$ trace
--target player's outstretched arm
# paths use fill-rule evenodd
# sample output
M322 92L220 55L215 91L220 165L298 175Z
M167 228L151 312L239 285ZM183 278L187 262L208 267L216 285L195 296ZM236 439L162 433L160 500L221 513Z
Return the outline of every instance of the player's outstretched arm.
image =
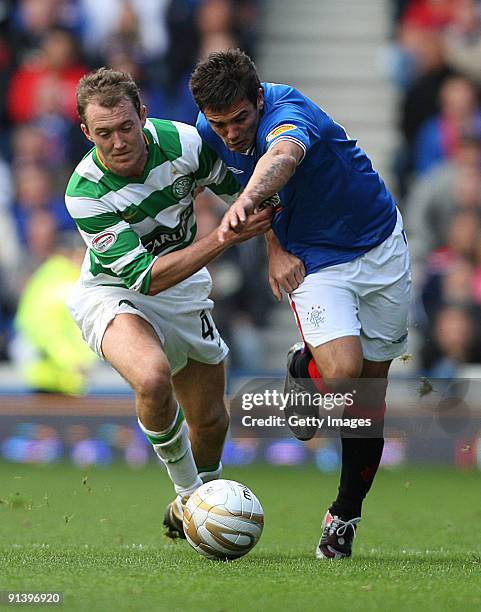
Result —
M229 230L237 230L245 225L249 213L255 211L261 204L265 200L281 190L294 173L298 164L302 159L304 152L302 148L292 141L285 140L277 143L260 158L250 179L241 195L226 213L221 223L221 237L227 234Z
M158 257L152 267L149 295L154 295L186 279L233 245L265 233L270 229L273 213L271 209L265 209L255 215L251 215L246 223L240 231L229 230L220 236L220 227L198 241L181 250Z
M271 229L266 235L269 270L268 268L269 282L273 294L279 302L282 300L281 288L287 293L291 293L303 282L305 275L305 268L303 262L299 258L283 249L273 231Z

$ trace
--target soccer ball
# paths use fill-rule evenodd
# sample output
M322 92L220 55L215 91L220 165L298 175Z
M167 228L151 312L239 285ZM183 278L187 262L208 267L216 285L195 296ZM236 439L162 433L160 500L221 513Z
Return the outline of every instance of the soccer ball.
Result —
M218 559L227 560L239 558L249 552L259 540L263 529L264 515L262 507L258 499L250 489L237 481L220 479L206 483L201 486L190 496L184 509L183 524L186 538L193 548L200 554L210 559Z

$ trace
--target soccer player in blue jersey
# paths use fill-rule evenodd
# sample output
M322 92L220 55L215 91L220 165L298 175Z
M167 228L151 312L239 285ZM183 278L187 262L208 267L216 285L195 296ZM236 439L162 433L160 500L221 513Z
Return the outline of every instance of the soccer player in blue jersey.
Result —
M221 225L223 231L239 230L268 197L281 200L268 239L269 281L275 296L281 300L281 289L287 291L304 344L292 347L288 354L287 390L303 390L306 381L321 393L340 388L353 379L378 379L367 405L358 400L343 415L370 416L374 426L366 435L355 438L349 430L341 430L342 466L338 495L324 517L322 535L316 550L317 559L350 557L363 501L371 486L381 459L383 447L383 422L388 371L392 360L405 352L407 344L407 320L411 281L408 250L401 217L393 198L369 159L342 127L303 94L288 85L261 83L252 60L239 49L213 53L198 64L191 78L191 90L200 111L196 126L202 138L218 153L245 189L225 215ZM306 440L315 435L316 427L293 429L298 438Z

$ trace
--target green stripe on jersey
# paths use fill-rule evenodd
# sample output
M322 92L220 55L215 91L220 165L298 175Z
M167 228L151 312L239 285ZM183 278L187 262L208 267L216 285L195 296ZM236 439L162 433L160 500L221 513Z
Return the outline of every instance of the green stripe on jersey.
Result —
M93 277L97 276L100 274L106 274L113 277L118 278L118 275L113 272L107 268L103 267L98 261L94 252L90 248L88 251L90 262L90 271ZM123 281L121 284L124 285Z
M185 197L189 197L191 195L181 196L177 196L174 194L172 185L169 185L163 189L154 192L141 202L141 209L135 220L128 219L128 223L135 223L139 220L143 220L141 216L142 214L144 219L148 216L153 217L157 216L162 211L176 204ZM126 220L125 214L126 210L121 216Z
M183 153L179 133L177 128L171 121L156 119L149 119L155 128L159 141L160 147L165 155L167 160L172 161L180 157Z
M124 267L123 272L123 278L127 287L130 288L136 283L138 279L152 263L154 256L148 252L144 252L132 262ZM147 294L150 288L151 276L150 269L148 273L143 279L139 291L140 293Z
M119 223L122 219L118 213L106 212L108 213L103 213L89 217L83 218L76 218L75 221L78 227L82 230L90 234L96 234L106 230Z
M232 173L228 172L225 177L223 181L219 184L212 184L208 185L209 189L210 189L219 196L226 195L232 196L240 192L240 185L234 177Z
M202 146L199 157L199 168L195 175L198 180L206 178L211 172L214 165L217 161L218 157L214 151L210 147L207 143L203 141Z
M105 186L84 177L74 171L67 185L66 191L66 195L72 197L78 197L78 196L95 199L99 198L110 190L110 188L106 189ZM93 151L88 154L91 156Z

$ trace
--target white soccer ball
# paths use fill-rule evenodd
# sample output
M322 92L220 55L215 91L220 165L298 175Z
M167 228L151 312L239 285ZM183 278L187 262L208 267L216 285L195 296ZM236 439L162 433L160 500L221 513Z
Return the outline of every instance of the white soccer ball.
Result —
M210 559L221 559L226 560L239 558L249 552L259 540L263 529L264 521L264 513L260 502L251 490L244 485L235 481L221 479L206 483L198 488L190 497L184 510L183 521L184 530L187 540L198 553Z

